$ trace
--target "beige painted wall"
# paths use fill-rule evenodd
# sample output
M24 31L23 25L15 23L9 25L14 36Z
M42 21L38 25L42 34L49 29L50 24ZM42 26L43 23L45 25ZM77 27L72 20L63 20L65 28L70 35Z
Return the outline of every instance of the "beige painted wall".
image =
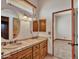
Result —
M55 24L55 30L54 28L55 32L54 30L55 35L54 39L58 39L57 38L59 39L72 40L72 32L71 28L72 30L72 25L71 12L67 13L63 12L64 14L59 13L61 14L57 16L56 15Z
M41 18L43 16L47 17L46 18L47 24L46 28L47 26L46 31L47 32L41 32L40 31L39 36L43 36L41 35L48 37L49 37L48 43L49 41L48 46L48 53L53 54L52 49L53 51L52 44L52 35L48 35L48 32L52 32L52 13L58 11L70 8L71 6L70 7L71 3L71 0L40 0L39 3L40 4L39 7L40 11L39 9L39 18ZM77 0L73 0L75 1L75 8L77 8Z
M10 7L7 3L6 5L6 0L2 0L1 10L2 8L1 12L1 16L8 16L10 20L8 21L10 22L9 29L10 32L9 33L10 36L9 37L10 40L19 39L25 39L33 36L37 36L38 35L37 31L36 33L32 32L31 34L32 28L32 22L30 22L20 21L20 31L17 37L13 39L13 35L12 37L13 31L13 17L18 17L20 15L25 15L21 12L20 11L19 9L15 9L14 7ZM37 1L33 0L33 3L37 4ZM2 38L2 41L4 41L6 40ZM20 20L22 20L21 18ZM38 17L38 14L37 15Z
M9 28L9 36L10 34L9 39L12 40L13 39L13 35L12 37L13 31L13 17L16 17L17 15L18 14L14 13L12 9L5 9L7 10L2 10L1 12L1 16L5 16L9 17L9 25L10 23ZM20 30L19 37L15 38L16 39L24 39L28 37L31 33L30 32L30 23L28 22L20 21ZM24 27L24 28L23 29L23 27ZM24 31L26 32L23 32ZM28 32L29 32L29 33L28 34Z

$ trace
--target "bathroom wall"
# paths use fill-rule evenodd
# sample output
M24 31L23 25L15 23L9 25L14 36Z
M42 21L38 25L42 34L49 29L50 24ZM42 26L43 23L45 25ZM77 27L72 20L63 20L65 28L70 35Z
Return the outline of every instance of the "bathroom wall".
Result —
M9 24L9 39L12 39L12 33L13 27L11 26L13 26L12 22L13 24L12 20L13 22L13 17L17 17L15 13L10 9L2 9L1 12L1 16L5 16L9 17L10 21L9 19L10 26ZM5 41L5 39L0 40L3 41Z
M21 21L23 20L21 18L20 21L21 19L20 24L20 31L17 37L13 39L13 34L12 36L13 32L13 17L19 18L18 17L19 15L24 16L23 12L24 11L14 7L12 7L7 4L6 5L6 0L2 0L1 3L2 3L1 8L1 16L5 16L9 17L10 20L8 21L10 22L9 29L9 38L10 40L19 39L25 39L33 36L37 36L38 35L37 31L36 33L32 32L32 22ZM4 41L6 40L2 38L2 41ZM27 13L27 12L26 11L26 13Z
M72 29L71 31L72 27L72 24L71 13L70 11L67 15L67 13L61 14L60 12L61 15L56 16L55 23L55 30L54 28L55 32L55 37L53 38L57 39L70 40L72 40Z
M30 31L31 29L31 27L30 22L21 21L20 19L20 31L18 35L15 39L24 39L30 36L32 36ZM7 10L2 10L1 12L1 16L5 16L9 17L9 39L12 40L13 38L12 33L13 35L13 17L16 17L17 19L17 14L13 13L13 10L11 9L5 9Z
M60 1L56 0L40 0L39 3L40 4L39 7L40 11L39 9L39 20L42 16L46 17L47 24L46 28L47 26L46 31L47 32L41 32L40 31L39 36L43 36L42 35L46 37L49 37L48 44L48 52L49 54L53 54L52 50L53 52L52 43L52 37L51 39L52 35L48 35L48 32L52 32L52 13L58 11L66 9L68 9L72 6L70 6L71 4L71 0L58 0ZM77 8L77 0L74 0L76 4L75 3L75 8Z

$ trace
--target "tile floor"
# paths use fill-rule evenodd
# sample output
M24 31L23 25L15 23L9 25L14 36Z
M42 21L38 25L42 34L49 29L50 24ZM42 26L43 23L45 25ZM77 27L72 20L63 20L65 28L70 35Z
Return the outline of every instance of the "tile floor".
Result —
M70 41L66 40L68 41L64 40L55 40L54 43L55 41L54 46L54 56L55 56L61 59L72 59L72 46L68 44L68 43L72 42Z
M72 46L67 43L70 43L71 41L58 40L55 40L54 47L54 56L55 56L57 57L49 56L49 55L44 58L47 59L72 59L71 56L72 55L71 52L72 51L71 48Z
M58 58L51 56L49 56L49 55L44 58L46 59L58 59Z

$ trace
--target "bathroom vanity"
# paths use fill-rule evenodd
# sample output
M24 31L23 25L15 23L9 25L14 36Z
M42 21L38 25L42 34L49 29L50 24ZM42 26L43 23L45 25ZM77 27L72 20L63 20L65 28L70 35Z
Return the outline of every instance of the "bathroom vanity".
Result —
M1 56L4 57L1 59L44 59L44 58L47 54L47 40L48 42L47 38L40 38L36 39L30 39L22 41L19 42L23 43L18 46L18 47L10 49L11 48L7 49L9 48L2 48L2 52L3 52L5 53Z

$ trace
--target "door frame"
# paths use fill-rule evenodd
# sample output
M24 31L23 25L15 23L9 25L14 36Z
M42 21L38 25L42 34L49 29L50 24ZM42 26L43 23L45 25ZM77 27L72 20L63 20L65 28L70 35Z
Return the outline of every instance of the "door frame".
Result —
M72 23L72 59L75 59L75 46L74 48L75 40L75 13L74 4L74 0L71 0L71 8L69 9L67 9L55 12L52 13L52 46L53 50L52 51L54 57L54 15L57 13L63 12L71 10Z

